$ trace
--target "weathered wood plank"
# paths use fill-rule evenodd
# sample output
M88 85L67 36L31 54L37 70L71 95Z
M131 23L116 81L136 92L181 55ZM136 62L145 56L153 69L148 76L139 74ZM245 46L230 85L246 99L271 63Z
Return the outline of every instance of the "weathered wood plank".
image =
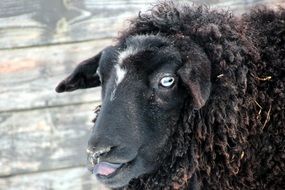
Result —
M20 1L16 0L0 0L0 49L8 48L21 47L39 45L70 42L80 41L110 37L116 35L125 23L126 19L138 14L138 11L146 8L149 3L154 2L154 0L113 0L109 1L101 0L84 0L80 1L76 0L24 0Z
M0 0L0 49L29 46L62 43L104 38L114 36L127 24L126 20L138 14L139 10L145 10L149 8L152 3L157 2L157 0L121 0L117 1L113 0L108 1L102 0L84 0L80 1L76 0L24 0L20 1L16 0ZM274 5L285 4L283 0L229 0L225 1L219 0L191 0L197 4L207 4L216 7L230 9L237 13L241 13L247 10L253 5L262 4ZM182 2L189 2L189 0L182 0Z
M75 44L52 46L37 48L32 48L0 51L0 112L12 110L27 109L68 104L74 104L84 102L100 100L100 89L98 88L85 90L81 90L70 93L56 94L54 89L58 83L69 74L79 62L94 55L106 46L112 44L111 40L107 39Z
M64 169L56 171L43 172L23 175L19 175L9 178L0 178L0 189L11 190L107 190L107 188L105 187L96 180L96 178L89 173L86 168L82 167L77 167L79 168Z
M91 121L95 115L92 110L99 104L95 102L93 103L85 104L74 106L68 106L45 109L41 109L29 111L12 113L14 112L4 113L0 113L0 145L1 149L0 154L0 176L14 175L14 174L34 172L76 166L81 166L86 164L86 147L92 125Z

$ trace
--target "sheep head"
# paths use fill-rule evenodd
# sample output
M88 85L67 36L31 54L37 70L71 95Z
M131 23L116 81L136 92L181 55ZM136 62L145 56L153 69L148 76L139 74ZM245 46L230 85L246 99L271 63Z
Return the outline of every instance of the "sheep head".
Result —
M159 35L139 35L130 37L114 46L108 47L94 57L83 62L76 67L72 74L60 83L56 89L59 92L70 91L82 88L88 88L102 85L102 103L100 112L97 117L88 146L88 157L90 164L89 168L99 180L108 186L114 188L125 186L133 179L146 174L153 173L160 167L163 161L170 153L172 148L171 139L178 127L177 123L181 117L181 111L185 105L186 100L192 102L193 109L199 109L205 105L210 93L210 63L203 51L198 46L193 44L193 50L186 56L182 54L179 48L175 46L175 42Z

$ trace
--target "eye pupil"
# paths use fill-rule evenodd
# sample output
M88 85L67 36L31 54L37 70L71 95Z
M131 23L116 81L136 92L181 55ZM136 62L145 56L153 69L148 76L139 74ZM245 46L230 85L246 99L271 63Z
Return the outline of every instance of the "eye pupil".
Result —
M174 77L170 76L165 76L167 77L163 77L160 82L160 84L164 87L171 87L174 83L174 79L175 81Z

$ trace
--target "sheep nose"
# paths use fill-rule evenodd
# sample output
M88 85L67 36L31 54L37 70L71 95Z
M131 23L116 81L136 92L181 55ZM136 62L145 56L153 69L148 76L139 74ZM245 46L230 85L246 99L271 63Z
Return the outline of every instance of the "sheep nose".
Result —
M107 153L110 152L111 148L111 147L102 148L98 149L93 148L95 147L91 148L90 147L86 149L87 154L89 155L94 159L98 158L101 154Z
M95 147L90 147L86 149L87 155L87 157L90 163L94 165L95 164L99 163L100 161L100 156L103 154L110 152L112 147L111 146L109 147L101 148L97 149L99 148L96 149Z

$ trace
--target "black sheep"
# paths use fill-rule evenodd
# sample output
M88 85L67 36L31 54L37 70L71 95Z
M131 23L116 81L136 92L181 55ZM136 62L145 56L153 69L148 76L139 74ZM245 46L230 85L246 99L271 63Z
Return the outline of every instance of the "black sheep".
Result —
M89 142L88 155L91 164L90 168L101 182L112 188L133 189L280 189L285 188L285 98L284 94L285 74L285 11L282 7L275 11L263 7L254 10L238 19L226 11L211 10L203 6L178 5L171 2L162 2L153 7L149 12L141 13L119 37L116 45L107 48L94 57L81 63L70 76L57 86L57 92L69 91L102 85L102 104Z

